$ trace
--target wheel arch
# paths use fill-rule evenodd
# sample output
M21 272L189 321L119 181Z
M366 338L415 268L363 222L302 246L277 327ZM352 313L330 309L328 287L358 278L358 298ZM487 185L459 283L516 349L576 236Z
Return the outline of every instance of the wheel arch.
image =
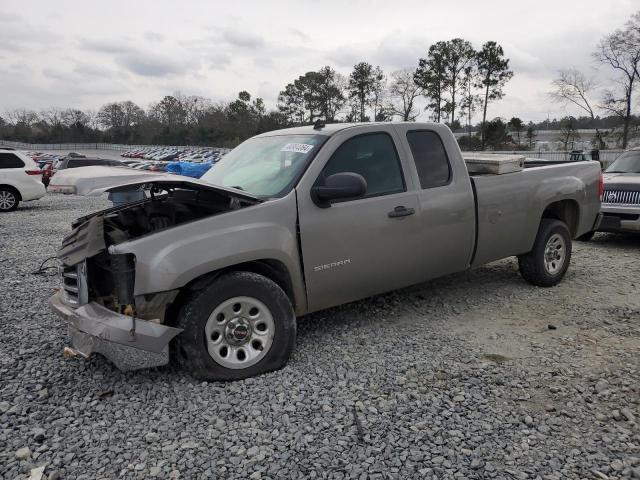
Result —
M293 307L294 311L298 312L302 308L301 299L297 299L294 290L292 276L284 263L279 260L268 258L248 261L227 266L201 275L195 278L182 287L172 304L168 307L166 317L166 322L171 325L175 323L178 313L180 309L193 293L208 287L215 280L226 273L243 271L261 275L271 280L279 286L285 293L289 299Z
M580 216L580 207L577 201L570 199L565 199L550 203L544 210L541 217L540 222L541 223L543 219L554 219L559 220L566 224L572 238L575 238L577 233Z
M0 189L6 189L11 191L15 194L16 194L18 201L22 201L22 197L20 191L15 187L11 185L7 184L0 184Z

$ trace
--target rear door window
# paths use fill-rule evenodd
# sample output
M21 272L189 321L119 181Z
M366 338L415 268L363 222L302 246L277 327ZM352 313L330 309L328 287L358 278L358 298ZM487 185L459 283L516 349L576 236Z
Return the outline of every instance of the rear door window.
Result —
M25 166L24 162L17 156L11 153L6 153L2 152L4 153L0 153L0 169L22 168L26 167Z
M423 189L437 187L445 185L449 183L451 179L451 170L448 158L443 144L438 134L432 131L408 131L407 138L416 166L422 190Z
M349 172L360 174L367 183L367 190L365 196L373 196L390 194L405 191L405 186L400 161L392 138L386 133L363 134L346 140L333 154L323 169L322 175L323 179L336 173Z

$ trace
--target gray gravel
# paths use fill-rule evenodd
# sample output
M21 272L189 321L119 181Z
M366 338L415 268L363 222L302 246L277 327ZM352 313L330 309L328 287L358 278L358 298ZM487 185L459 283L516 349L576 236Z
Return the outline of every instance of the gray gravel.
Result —
M30 275L44 258L52 255L73 218L108 205L105 200L51 195L0 217L0 326L0 477L10 479L28 477L31 469L44 466L44 478L81 479L106 478L502 478L507 479L640 478L640 238L600 234L589 244L575 244L574 262L563 284L553 289L538 289L522 282L513 259L300 319L296 352L286 369L235 383L198 383L174 367L122 374L101 357L86 362L61 358L66 341L65 326L46 307L46 299L57 285L57 278Z

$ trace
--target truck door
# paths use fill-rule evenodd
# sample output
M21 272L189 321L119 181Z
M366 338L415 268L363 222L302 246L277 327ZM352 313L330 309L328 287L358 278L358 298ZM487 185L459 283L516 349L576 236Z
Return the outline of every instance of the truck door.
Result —
M470 179L454 137L447 130L444 136L435 130L418 129L410 124L394 125L400 137L406 139L401 145L408 150L407 155L413 159L412 166L416 176L418 202L420 211L419 219L421 226L421 244L424 251L422 268L425 275L424 280L464 270L469 267L475 241L475 213L474 196Z
M372 126L369 130L354 136L347 129L334 135L297 189L301 245L309 308L312 311L348 302L418 282L421 275L419 266L422 262L421 239L417 195L413 188L413 180L404 174L406 159L401 160L397 146L397 133L391 127ZM368 184L364 197L335 201L327 208L321 208L312 201L310 188L330 175L344 172L353 172L362 175Z

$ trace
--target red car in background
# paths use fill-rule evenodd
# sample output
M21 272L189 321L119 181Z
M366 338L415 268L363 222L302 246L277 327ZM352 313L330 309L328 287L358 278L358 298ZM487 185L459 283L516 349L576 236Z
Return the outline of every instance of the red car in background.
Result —
M41 165L42 173L42 183L46 186L44 187L48 187L51 178L55 172L53 166L54 161L48 161Z

